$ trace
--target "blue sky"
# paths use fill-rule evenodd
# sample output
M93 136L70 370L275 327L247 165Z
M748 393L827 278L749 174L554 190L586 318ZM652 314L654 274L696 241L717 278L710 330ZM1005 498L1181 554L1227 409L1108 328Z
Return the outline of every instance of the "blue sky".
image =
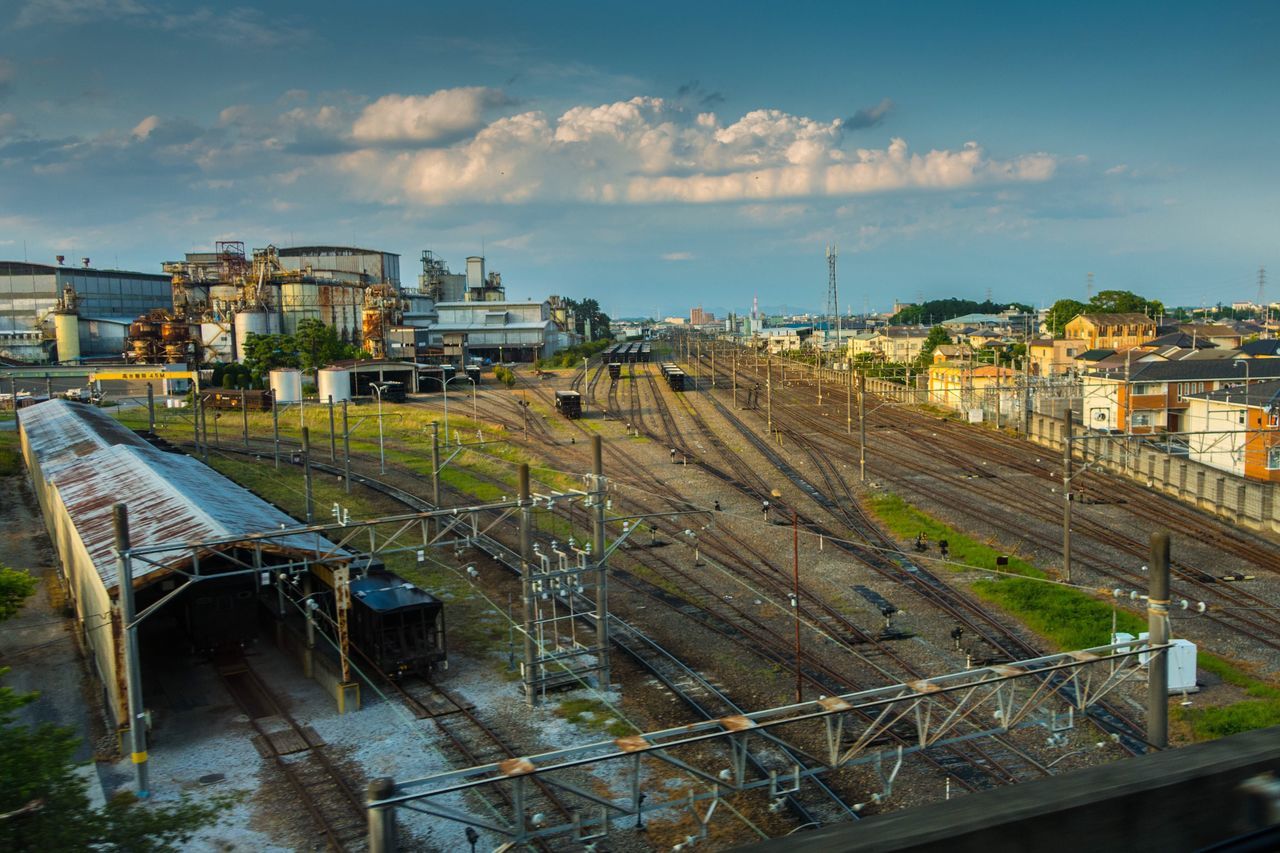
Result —
M96 264L157 271L160 262L228 238L250 244L351 243L399 252L406 282L413 281L421 249L432 248L459 270L466 255L484 251L514 297L595 296L614 315L684 312L693 303L720 310L751 305L822 309L826 292L825 244L838 243L841 303L883 310L894 300L952 296L1046 302L1085 295L1086 273L1095 273L1095 289L1125 288L1178 305L1255 298L1260 265L1278 275L1280 67L1274 47L1280 4L643 3L191 3L174 0L19 0L0 4L0 258L92 257Z

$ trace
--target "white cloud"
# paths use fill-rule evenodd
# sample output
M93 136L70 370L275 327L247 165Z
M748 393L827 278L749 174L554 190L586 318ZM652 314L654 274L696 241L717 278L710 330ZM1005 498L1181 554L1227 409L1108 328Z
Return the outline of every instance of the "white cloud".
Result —
M370 143L393 142L431 142L477 130L482 126L485 112L488 108L509 103L500 91L483 87L464 87L440 90L425 96L386 95L366 107L351 129L356 140Z
M160 118L156 115L149 115L138 123L131 131L131 136L138 140L146 140L150 135L160 123Z
M15 19L15 27L22 28L44 24L65 25L76 25L104 19L146 15L148 9L134 0L28 0Z
M309 33L295 21L282 22L277 18L270 18L259 10L241 6L199 6L178 10L173 4L152 0L144 3L139 0L28 0L13 21L16 29L46 25L63 27L83 25L103 21L128 24L245 47L266 47L288 42L295 43L309 37Z
M1105 170L1105 174L1113 176L1125 174L1129 169L1128 164L1119 164Z
M690 252L684 251L674 252L665 253L660 256L662 260L672 262L689 261L694 259L694 255Z
M993 159L975 142L956 149L912 153L900 137L882 149L847 149L841 146L841 120L821 121L776 110L755 110L726 125L713 113L694 114L664 99L643 97L603 105L573 107L554 119L539 110L520 113L480 124L485 107L493 105L491 89L448 89L423 97L386 96L365 109L351 131L360 149L339 157L339 168L352 178L358 193L372 199L440 205L462 201L485 202L579 201L595 203L683 203L756 202L826 196L838 197L906 190L948 190L986 185L1046 181L1053 177L1059 159L1042 152L1004 160ZM476 132L449 145L428 145L469 128ZM368 143L401 142L399 151L380 150Z

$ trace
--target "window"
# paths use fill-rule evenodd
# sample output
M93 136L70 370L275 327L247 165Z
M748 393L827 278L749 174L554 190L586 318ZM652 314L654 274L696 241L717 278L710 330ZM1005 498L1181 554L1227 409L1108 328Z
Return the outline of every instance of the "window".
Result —
M1267 455L1266 466L1268 470L1280 470L1280 444L1267 449Z
M1163 393L1163 387L1161 383L1133 383L1133 394L1138 395L1154 395Z
M1141 411L1139 412L1134 412L1132 416L1132 426L1150 427L1153 422L1152 412L1146 411Z

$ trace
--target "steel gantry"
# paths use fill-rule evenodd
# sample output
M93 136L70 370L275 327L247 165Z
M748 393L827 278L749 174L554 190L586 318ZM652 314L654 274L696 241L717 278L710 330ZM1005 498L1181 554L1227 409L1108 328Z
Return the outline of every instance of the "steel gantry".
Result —
M371 844L394 819L395 810L402 808L494 833L500 844L518 845L570 834L581 844L607 837L611 829L642 825L644 815L668 809L685 809L696 817L700 839L722 799L757 790L776 803L815 776L843 768L866 764L876 768L880 787L852 809L887 800L904 755L964 741L1005 734L1015 728L1041 724L1056 734L1073 726L1076 713L1081 715L1134 675L1147 656L1159 657L1169 645L1125 642L970 670L638 734L401 781L379 780L379 795L369 798ZM569 795L580 806L573 819L551 824L547 815L527 813L525 791L534 778ZM487 786L507 786L512 806L505 820L476 817L444 798ZM747 759L753 743L763 741L778 745L809 761L786 770L753 775ZM646 763L673 768L694 778L695 785L676 795L657 782L649 795L643 785ZM623 773L614 773L626 790L602 792L602 776L588 773L611 762L625 765ZM912 733L903 745L887 751L876 746L883 736L908 730ZM722 766L706 769L707 755L716 755Z

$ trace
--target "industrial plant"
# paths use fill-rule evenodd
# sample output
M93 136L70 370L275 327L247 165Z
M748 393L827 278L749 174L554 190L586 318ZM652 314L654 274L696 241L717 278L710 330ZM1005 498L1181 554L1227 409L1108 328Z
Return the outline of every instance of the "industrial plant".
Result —
M327 245L246 249L243 241L218 241L212 252L195 252L162 264L163 274L95 269L86 257L81 267L67 267L61 255L55 265L0 261L0 357L33 364L126 361L136 364L201 364L243 362L250 335L294 334L304 321L314 320L333 330L341 342L363 349L370 357L429 363L462 363L463 358L531 362L578 342L571 313L556 310L557 297L541 302L508 301L500 273L486 270L485 257L468 256L464 273L453 273L442 257L424 249L417 289L402 286L399 255L372 249Z

